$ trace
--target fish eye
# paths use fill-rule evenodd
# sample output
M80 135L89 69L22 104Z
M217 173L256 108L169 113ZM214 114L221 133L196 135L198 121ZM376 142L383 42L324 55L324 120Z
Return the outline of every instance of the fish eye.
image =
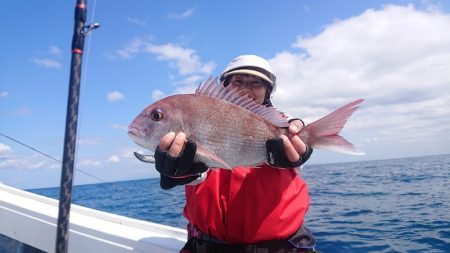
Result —
M152 120L155 121L159 121L163 119L163 114L161 110L159 109L154 109L150 114Z

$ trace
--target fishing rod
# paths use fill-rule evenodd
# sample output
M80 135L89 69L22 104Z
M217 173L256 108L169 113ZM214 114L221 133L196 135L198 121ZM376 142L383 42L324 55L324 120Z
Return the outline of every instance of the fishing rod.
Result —
M86 0L77 0L75 8L75 23L72 41L72 53L68 100L67 107L65 135L60 188L59 203L59 208L57 224L56 249L55 252L60 253L66 253L68 249L68 230L73 181L73 169L75 154L77 128L80 85L82 57L83 53L85 36L92 30L98 28L99 24L95 23L91 25L86 26Z

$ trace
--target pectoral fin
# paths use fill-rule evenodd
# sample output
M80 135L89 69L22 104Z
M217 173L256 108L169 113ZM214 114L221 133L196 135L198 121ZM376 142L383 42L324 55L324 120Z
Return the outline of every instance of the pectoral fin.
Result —
M203 147L197 144L197 152L196 150L197 155L199 155L206 158L207 159L223 165L225 167L223 168L232 169L222 158L206 149Z

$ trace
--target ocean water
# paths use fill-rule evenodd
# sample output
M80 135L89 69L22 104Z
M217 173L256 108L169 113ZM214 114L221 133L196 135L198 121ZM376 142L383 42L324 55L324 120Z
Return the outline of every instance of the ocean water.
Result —
M303 168L302 177L307 181L311 199L311 205L306 218L306 224L313 232L317 241L317 249L323 252L337 253L342 252L450 252L450 155L433 156L324 165L310 165ZM184 206L184 191L182 186L166 191L159 189L159 178L142 180L75 186L73 190L73 202L80 205L131 217L183 228L188 224L181 214ZM59 196L58 188L33 189L29 191L56 198Z

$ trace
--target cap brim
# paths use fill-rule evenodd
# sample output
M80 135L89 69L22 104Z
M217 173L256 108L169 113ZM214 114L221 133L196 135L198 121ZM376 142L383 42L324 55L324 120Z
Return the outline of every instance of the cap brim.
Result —
M273 81L268 78L267 76L260 72L254 70L246 69L240 69L232 71L231 71L225 74L224 75L225 78L232 75L239 74L248 74L256 76L261 78L268 82L273 86Z

